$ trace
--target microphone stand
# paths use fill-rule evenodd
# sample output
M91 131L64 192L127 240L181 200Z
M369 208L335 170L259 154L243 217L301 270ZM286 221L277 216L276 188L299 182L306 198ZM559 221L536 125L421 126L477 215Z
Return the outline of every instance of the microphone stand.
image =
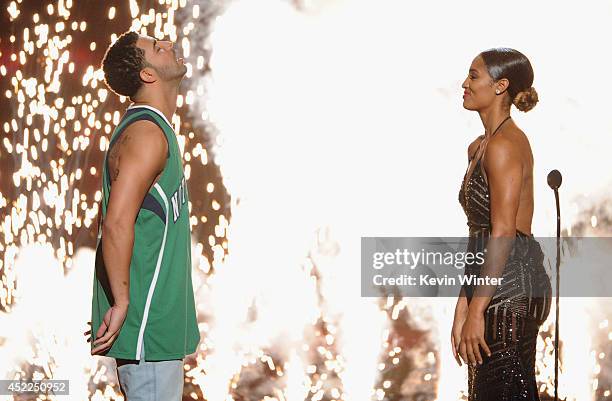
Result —
M555 197L557 218L556 237L556 289L555 334L554 345L555 355L554 396L554 400L558 401L558 380L559 358L559 309L560 265L560 207L558 189L560 187L562 180L562 176L558 170L552 170L547 176L548 185L553 189Z

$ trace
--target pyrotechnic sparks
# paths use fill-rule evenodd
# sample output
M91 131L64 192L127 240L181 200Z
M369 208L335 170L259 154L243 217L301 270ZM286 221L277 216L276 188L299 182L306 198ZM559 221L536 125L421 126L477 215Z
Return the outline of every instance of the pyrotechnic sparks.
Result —
M10 107L2 107L2 166L0 204L2 208L0 252L0 316L21 332L7 332L3 323L1 335L3 347L2 377L20 378L71 378L71 396L95 399L109 399L117 394L116 378L108 359L90 357L84 338L79 335L89 318L89 300L92 294L81 291L90 287L91 279L82 274L91 270L92 260L75 261L75 251L94 245L97 218L101 196L100 177L103 152L107 149L111 132L118 122L127 102L125 98L116 99L104 85L100 62L105 49L122 31L130 29L157 37L177 41L176 11L187 6L186 1L162 1L148 9L140 9L134 0L129 4L106 2L107 11L101 14L84 9L71 0L58 0L37 6L13 0L6 9L10 24L4 25L0 53L1 94ZM228 224L223 188L216 174L206 173L209 182L202 182L203 171L216 169L209 162L207 147L194 137L203 133L181 118L193 100L193 91L187 90L179 96L179 110L172 121L183 154L187 179L196 174L198 184L207 188L206 195L190 205L192 231L210 233L206 241L194 244L194 258L196 270L206 273L219 264L226 252L225 231ZM38 312L55 321L46 331L38 331L34 323L40 320L25 317L35 315L35 300L58 298L76 300L84 307L77 314L73 305L63 303L61 307L38 308ZM52 255L37 259L29 244L38 244L52 250ZM183 29L182 52L189 54L189 29ZM42 280L42 274L58 274L66 280ZM54 345L55 337L67 342L70 352ZM35 265L46 269L31 277ZM79 283L72 283L71 277L79 277ZM19 257L30 262L18 264ZM203 69L205 64L201 61L196 68ZM31 288L36 281L41 288ZM90 382L96 385L91 392ZM199 283L206 277L198 277Z

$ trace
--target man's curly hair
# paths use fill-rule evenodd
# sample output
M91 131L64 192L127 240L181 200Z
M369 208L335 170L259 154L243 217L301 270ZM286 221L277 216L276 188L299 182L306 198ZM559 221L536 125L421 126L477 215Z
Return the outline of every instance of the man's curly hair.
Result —
M148 65L145 59L144 50L136 46L136 42L139 37L138 33L134 32L125 32L108 48L102 62L106 85L114 92L119 95L127 96L132 100L142 85L140 77L140 71Z

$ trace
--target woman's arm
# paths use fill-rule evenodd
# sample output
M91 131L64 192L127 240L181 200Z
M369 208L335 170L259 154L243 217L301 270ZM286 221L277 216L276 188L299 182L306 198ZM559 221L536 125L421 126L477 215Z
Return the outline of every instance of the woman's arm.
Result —
M518 211L523 171L519 150L515 144L503 137L499 137L488 145L487 152L485 156L484 165L487 174L490 196L490 205L492 230L487 247L484 264L480 277L498 278L502 276L508 256L512 248L516 234L516 216ZM475 288L474 296L471 301L469 307L470 313L482 314L486 310L497 287L496 285L480 285Z
M458 297L456 306L456 310L460 310L465 309L467 312L468 306L467 297L466 295L464 286L462 286Z

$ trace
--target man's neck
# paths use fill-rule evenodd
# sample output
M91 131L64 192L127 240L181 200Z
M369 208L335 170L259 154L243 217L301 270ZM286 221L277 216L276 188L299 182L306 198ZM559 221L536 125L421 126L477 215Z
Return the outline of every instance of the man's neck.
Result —
M158 109L171 123L173 115L176 111L177 105L178 87L172 87L174 88L169 88L160 92L159 90L154 93L145 93L133 102L134 105L147 105Z

